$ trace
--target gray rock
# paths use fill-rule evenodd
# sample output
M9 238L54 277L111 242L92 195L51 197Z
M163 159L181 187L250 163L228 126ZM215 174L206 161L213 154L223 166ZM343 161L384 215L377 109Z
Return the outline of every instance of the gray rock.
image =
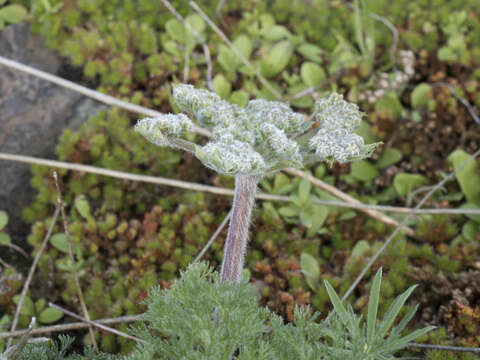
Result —
M77 128L104 106L74 92L18 71L0 65L0 152L48 158L54 158L54 152L58 137L65 128ZM22 209L35 197L35 192L29 185L30 175L30 165L0 160L0 208L8 212L10 219L8 230L14 241L20 245L24 245L29 228L21 219ZM21 23L4 28L0 33L0 54L5 57L50 73L59 73L63 60L44 45L42 38L32 35L27 24Z

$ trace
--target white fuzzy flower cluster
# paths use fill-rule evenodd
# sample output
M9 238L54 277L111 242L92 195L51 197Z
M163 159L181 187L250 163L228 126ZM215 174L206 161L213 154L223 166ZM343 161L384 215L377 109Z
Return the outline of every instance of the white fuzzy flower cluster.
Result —
M222 174L231 175L262 175L288 166L301 167L313 160L335 161L344 162L365 157L374 149L376 145L365 145L362 138L353 132L360 124L362 115L357 106L343 100L342 96L335 93L328 98L317 101L314 116L320 126L308 131L312 124L304 115L295 112L287 105L278 101L251 100L245 109L223 100L217 95L209 91L196 89L191 85L178 85L174 87L173 96L179 107L198 121L212 133L213 140L203 147L175 137L193 129L193 124L186 115L165 115L158 118L141 120L135 128L149 140L160 146L171 146L191 151L208 167Z
M135 127L135 131L137 131L151 142L159 146L168 146L177 147L172 140L194 129L194 124L185 114L164 114L155 118L145 118L138 121Z
M304 116L291 110L289 106L281 102L275 101L269 101L262 99L250 100L245 111L250 115L251 121L257 126L261 124L268 123L273 125L280 130L285 132L286 135L290 136L302 133L307 130L310 125L310 123L306 121Z
M356 104L350 103L344 100L342 95L334 93L327 98L317 101L315 109L315 117L320 124L319 131L309 140L309 147L315 151L315 155L321 160L331 163L335 161L343 163L363 158L368 157L378 144L365 145L363 138L354 132L360 124L362 115Z
M298 143L296 141L289 139L283 130L281 130L274 125L270 123L265 123L260 126L260 133L264 136L264 141L268 148L271 152L271 156L278 160L291 161L297 164L301 167L303 163L303 160Z
M211 142L197 150L196 155L206 166L218 172L225 174L237 174L260 175L264 174L266 170L266 165L262 156L257 152L253 148L249 143L237 140L233 135L226 135L217 141Z
M332 93L329 97L318 100L315 105L315 112L314 114L316 119L319 123L321 128L332 130L340 128L343 128L350 132L353 132L360 125L362 116L363 115L359 110L356 104L347 102L343 98L343 96L337 93Z

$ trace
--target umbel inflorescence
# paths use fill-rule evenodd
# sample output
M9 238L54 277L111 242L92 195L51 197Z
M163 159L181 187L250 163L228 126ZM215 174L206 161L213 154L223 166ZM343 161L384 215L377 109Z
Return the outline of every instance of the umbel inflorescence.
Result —
M294 111L284 103L259 99L251 100L245 108L227 102L214 93L183 84L174 86L173 97L180 109L195 119L203 127L211 131L212 139L204 147L185 140L185 133L194 130L194 123L184 114L167 114L154 118L146 118L139 121L135 129L149 140L157 145L178 148L191 152L208 167L222 174L233 176L240 175L251 175L260 176L288 167L301 168L316 161L325 161L331 164L335 161L343 163L368 157L378 144L366 145L361 137L354 132L361 122L362 114L356 105L343 100L343 96L335 93L316 102L312 120Z
M295 167L300 168L316 161L345 162L368 157L378 144L366 145L361 137L353 132L360 125L362 114L358 109L357 105L344 101L342 96L334 93L327 98L317 101L311 121L303 115L292 111L289 106L281 102L262 100L251 100L245 108L240 107L223 100L214 93L204 90L199 90L190 85L176 85L173 92L174 99L180 108L198 121L211 134L211 141L204 146L198 145L185 139L186 133L195 129L193 122L184 114L168 114L153 118L141 119L135 129L152 142L161 146L170 146L191 152L207 166L219 173L235 177L235 193L233 202L231 219L226 240L221 273L222 282L228 281L239 282L241 278L248 236L248 229L258 181L264 176L287 167Z

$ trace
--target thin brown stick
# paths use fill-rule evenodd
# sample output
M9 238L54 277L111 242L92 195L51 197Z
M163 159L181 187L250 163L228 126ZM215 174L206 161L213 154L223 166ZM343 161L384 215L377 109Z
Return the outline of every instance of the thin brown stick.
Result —
M399 225L395 229L386 240L382 246L371 258L361 272L347 291L342 297L342 301L345 301L352 292L363 278L367 272L381 254L392 241L399 232L402 226L410 219L412 215L408 214ZM438 190L448 181L455 176L457 172L464 168L469 162L473 160L480 155L480 150L479 150L471 156L458 167L444 178L423 197L416 207L418 209Z
M180 188L188 190L204 192L226 196L234 196L234 191L230 189L218 187L154 176L136 174L113 170L87 165L66 162L20 155L0 153L0 160L14 161L51 167L56 168L62 168L75 171L90 173L126 180L149 183ZM317 204L321 205L359 209L371 209L380 211L393 212L408 214L465 214L480 215L480 210L476 209L450 209L446 208L418 209L413 208L381 205L371 205L358 202L350 202L316 199ZM262 193L261 192L256 195L256 199L271 201L290 202L291 198L286 196ZM338 189L331 187L335 190Z
M157 111L149 109L145 107L133 104L116 98L99 92L74 83L57 76L53 75L9 59L0 56L0 64L45 80L74 91L108 105L115 106L134 113L141 114L151 117L156 117L161 116L164 114ZM194 132L195 132L204 136L211 136L210 132L194 124Z
M14 250L18 252L24 256L25 258L30 259L30 256L20 247L15 244L11 243L8 246Z
M352 203L361 204L361 202L336 188L298 169L288 168L284 172L306 179L316 186L322 189L347 202ZM362 211L374 218L387 224L394 226L399 226L399 222L390 217L375 210L365 208L360 211ZM413 229L403 226L402 227L410 237L415 237L415 233Z
M232 211L230 211L225 217L222 222L219 226L206 244L202 249L194 260L193 263L198 262L216 239L227 223L231 217Z
M203 49L206 60L207 66L206 78L207 82L207 87L213 92L212 69L212 65L210 52L208 46L205 41L195 29L188 23L185 20L176 10L171 3L167 0L160 0L164 5L178 20L182 22L187 29L194 35L201 44Z
M20 355L23 349L27 343L28 341L34 326L36 322L36 318L34 317L33 317L26 331L22 336L17 344L13 346L7 346L7 348L4 354L0 354L0 358L3 360L3 359L10 360L16 360Z
M13 266L9 264L1 258L0 259L0 265L4 266L6 268L13 268Z
M34 274L38 263L43 252L50 238L57 220L60 210L57 205L51 223L47 232L37 253L29 270L29 272L21 293L14 317L10 331L13 332L16 328L21 310L24 301ZM11 344L11 338L7 343L8 348Z
M97 322L86 319L62 307L57 305L50 302L49 301L49 306L53 308L55 308L72 317L78 320L80 320L91 325L99 328L105 331L110 332L119 336L143 343L147 343L144 340L116 329L106 326Z
M90 321L90 319L86 305L84 299L83 292L81 288L76 268L76 264L75 259L72 248L72 244L69 229L68 222L62 197L57 173L56 170L53 174L57 192L57 204L60 209L63 220L64 230L66 236L68 248L68 253L71 264L71 269L79 299L83 314L88 321ZM89 327L89 333L94 347L98 352L98 347L92 327Z
M252 63L247 60L243 55L234 45L228 38L203 11L194 1L190 1L189 3L192 8L203 18L212 29L229 47L238 57L256 76L259 80L278 100L282 100L282 96L260 73L257 68L254 67Z
M90 324L83 322L76 322L74 323L60 324L42 327L32 330L31 335L38 335L55 332L62 332L72 330L88 328ZM134 322L140 320L140 315L130 315L114 318L109 318L96 320L93 322L100 324L106 324L127 323ZM24 334L29 330L23 328L22 330L18 330L0 333L0 339L13 337L20 336Z
M452 85L446 82L437 82L430 84L434 87L440 86L444 86L448 88L453 95L467 108L467 110L474 121L478 124L480 124L480 119L477 114L476 114L473 106L464 98L458 94L458 93Z

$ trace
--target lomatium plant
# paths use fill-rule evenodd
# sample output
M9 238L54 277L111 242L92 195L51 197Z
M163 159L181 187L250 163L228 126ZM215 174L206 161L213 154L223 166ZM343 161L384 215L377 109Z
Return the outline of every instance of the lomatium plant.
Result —
M187 141L185 135L196 127L186 114L171 114L140 120L135 129L155 144L182 149L193 153L207 166L220 173L235 176L235 191L232 215L221 272L217 273L205 263L192 263L170 289L153 288L146 302L148 309L131 332L139 338L134 352L117 358L127 360L179 359L298 360L329 359L387 360L396 358L394 354L405 347L409 342L427 333L433 326L416 330L407 335L401 334L418 309L414 306L395 327L394 324L414 286L395 299L381 320L377 318L381 284L381 269L376 274L371 288L366 320L355 314L350 306L345 307L331 285L325 281L326 290L335 310L324 321L318 322L318 314L307 308L295 308L294 323L289 324L266 308L259 307L257 291L241 275L247 239L248 226L258 181L264 176L288 166L302 167L315 161L344 162L367 157L377 144L366 145L354 131L359 124L362 116L356 105L344 101L340 95L334 94L317 102L312 122L283 103L262 100L252 100L245 109L222 100L215 94L186 85L174 87L174 99L180 107L207 129L212 141L203 146ZM84 355L64 356L71 340L62 336L57 343L28 344L9 348L0 358L10 360L47 360L55 358L104 360L118 357L98 353L86 348Z
M184 150L193 153L203 164L221 174L235 177L235 191L231 219L228 231L221 271L221 280L240 281L245 256L249 224L258 182L263 177L287 167L301 168L318 161L343 163L368 157L378 144L364 144L363 138L354 132L361 122L362 115L357 105L345 101L341 95L333 92L329 97L316 101L314 113L311 120L300 113L295 112L287 105L281 102L259 99L250 101L245 108L227 102L214 93L204 90L196 89L191 85L176 85L173 90L173 98L182 111L188 114L167 114L153 118L146 118L139 121L135 129L150 141L160 146L167 146ZM208 130L212 140L203 146L185 140L185 135L196 128L190 117L194 118L203 128Z

